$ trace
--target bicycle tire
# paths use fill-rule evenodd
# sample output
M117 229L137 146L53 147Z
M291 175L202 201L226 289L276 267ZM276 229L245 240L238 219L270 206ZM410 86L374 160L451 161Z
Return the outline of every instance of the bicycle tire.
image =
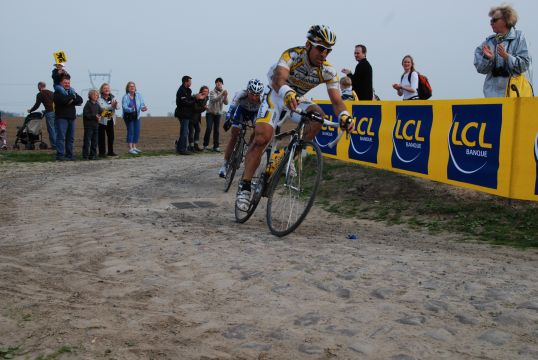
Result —
M244 150L244 138L242 133L241 133L237 142L230 157L230 160L226 169L226 174L225 181L224 192L228 192L231 186L236 172L240 165L241 164Z
M294 154L287 152L276 170L269 189L266 216L267 223L271 233L279 237L287 235L295 230L303 221L313 205L321 180L323 165L321 152L318 145L310 141L303 141L296 149ZM294 177L292 167L288 164L292 164L295 171ZM289 161L291 155L293 160Z
M261 199L265 192L266 184L266 176L267 176L265 171L267 166L269 156L267 151L263 153L261 161L252 179L251 186L251 203L249 208L246 212L238 209L235 205L235 212L236 222L243 223L247 221L252 215L255 211Z

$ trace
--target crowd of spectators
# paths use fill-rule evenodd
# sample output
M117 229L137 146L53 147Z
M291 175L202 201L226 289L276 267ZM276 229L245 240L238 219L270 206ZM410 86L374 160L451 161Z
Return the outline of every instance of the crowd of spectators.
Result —
M492 7L488 13L493 34L489 36L476 49L474 55L474 64L478 73L485 75L483 90L485 97L504 97L509 78L523 74L530 80L531 58L529 54L526 39L522 31L515 28L519 17L511 5ZM221 77L215 78L215 87L211 90L204 84L196 94L191 93L192 77L185 75L176 94L176 107L174 115L179 121L180 130L175 149L178 154L188 155L205 150L220 152L220 132L221 120L228 104L228 92ZM47 89L45 82L39 82L35 103L28 111L30 113L38 109L42 104L51 148L56 150L56 160L73 160L74 123L76 116L76 107L82 105L82 99L71 85L71 78L63 63L54 64L52 74L54 93ZM91 90L83 112L84 132L83 159L94 159L98 157L115 156L114 148L114 127L116 123L116 113L120 105L111 92L110 85L105 83L98 90ZM357 62L354 72L344 67L341 71L346 75L339 80L343 100L365 101L378 100L373 87L373 68L367 58L367 49L365 45L359 44L354 47L354 57ZM134 82L130 81L126 86L121 102L123 117L127 131L126 141L128 153L134 155L142 153L138 146L141 125L140 114L148 110ZM406 100L418 99L419 75L415 68L415 61L411 55L405 55L401 62L403 72L398 83L391 84L397 95ZM202 118L204 111L206 123L202 148L200 144ZM0 138L0 146L6 148L5 123Z

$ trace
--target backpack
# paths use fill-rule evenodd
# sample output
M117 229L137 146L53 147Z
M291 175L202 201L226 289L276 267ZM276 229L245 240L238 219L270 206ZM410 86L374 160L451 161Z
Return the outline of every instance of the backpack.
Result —
M418 86L417 91L418 95L414 97L422 100L426 100L430 98L432 95L432 88L427 77L417 72L418 76ZM411 73L409 73L408 78L409 84L411 81ZM402 74L402 78L403 80L403 76Z

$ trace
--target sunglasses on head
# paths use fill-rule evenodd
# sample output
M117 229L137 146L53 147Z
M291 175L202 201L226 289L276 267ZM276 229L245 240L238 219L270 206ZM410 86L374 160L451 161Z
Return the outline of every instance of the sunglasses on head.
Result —
M327 53L328 54L332 52L332 48L329 48L319 44L311 42L312 46L313 46L319 51L322 53L326 51Z

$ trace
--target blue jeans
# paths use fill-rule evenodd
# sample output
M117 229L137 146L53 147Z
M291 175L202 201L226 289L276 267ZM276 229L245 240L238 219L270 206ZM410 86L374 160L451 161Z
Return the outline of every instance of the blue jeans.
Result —
M126 120L125 122L127 130L127 136L126 141L128 144L131 143L135 144L138 143L139 139L140 131L140 126L141 122L140 118L135 119L137 120Z
M56 151L57 149L56 159L59 160L67 159L72 160L73 158L73 148L75 125L75 119L55 118L56 136L57 134L56 143Z
M209 145L210 137L213 129L213 149L217 149L219 146L219 131L221 114L212 114L206 112L206 120L207 124L205 133L203 143L204 148Z
M98 124L84 126L84 133L83 148L82 155L84 159L95 159L97 155L98 131Z
M50 146L54 149L56 146L56 139L55 118L55 113L56 112L53 111L45 113L45 114L47 130L48 130Z
M180 135L178 140L176 143L176 152L183 152L187 151L188 140L189 130L190 119L188 119L182 118L184 119L179 119L180 123Z

